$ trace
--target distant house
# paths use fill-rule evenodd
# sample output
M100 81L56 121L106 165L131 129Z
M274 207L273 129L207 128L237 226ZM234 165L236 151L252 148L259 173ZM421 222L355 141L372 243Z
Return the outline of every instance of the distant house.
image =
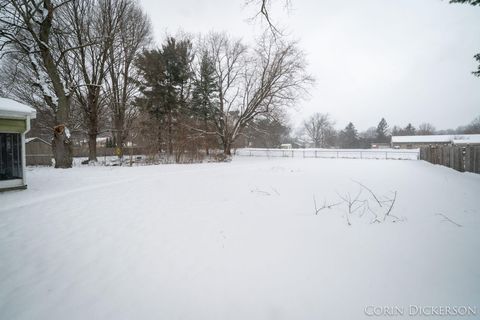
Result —
M26 145L26 165L28 166L43 165L48 166L52 165L53 152L52 151L51 143L48 142L38 137L34 137L25 139Z
M389 143L371 143L370 147L373 149L389 149L391 147Z
M10 99L0 98L0 191L4 191L9 189L26 188L25 165L26 167L25 152L25 133L30 130L30 120L36 118L36 111L30 107Z
M480 145L480 134L466 134L464 135L429 135L407 136L392 136L391 144L393 148L410 149L423 147L428 146L456 145L463 146L469 145L471 146Z

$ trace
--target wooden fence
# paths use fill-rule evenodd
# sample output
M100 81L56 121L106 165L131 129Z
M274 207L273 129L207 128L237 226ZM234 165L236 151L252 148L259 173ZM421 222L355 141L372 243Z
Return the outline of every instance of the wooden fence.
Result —
M41 140L35 140L26 144L26 164L30 166L43 165L49 166L52 165L54 156L51 149L51 145ZM116 148L97 147L97 159L102 161L102 158L116 156ZM124 147L124 156L135 155L142 155L146 154L146 149L141 147ZM88 158L89 153L88 146L81 147L75 146L73 148L73 157Z
M420 150L420 159L435 164L443 165L462 172L468 171L466 172L480 173L480 146L471 147L471 146L464 147L456 146L434 146L430 147L422 147Z
M112 147L103 147L97 146L97 158L107 157L112 156L116 156L116 148ZM81 146L83 147L73 146L73 157L89 157L89 151L88 146ZM131 154L136 155L145 154L145 148L139 147L124 147L123 150L125 157Z
M52 161L53 155L51 145L47 142L41 139L36 138L31 140L26 143L26 165L31 166L35 166L39 165L46 166L52 166Z

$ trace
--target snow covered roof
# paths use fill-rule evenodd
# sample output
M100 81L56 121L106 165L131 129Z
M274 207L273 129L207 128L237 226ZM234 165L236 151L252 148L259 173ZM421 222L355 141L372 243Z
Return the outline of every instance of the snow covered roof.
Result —
M480 134L472 134L470 135L458 135L454 136L453 143L456 144L480 144Z
M11 99L0 97L0 116L4 116L23 117L29 116L33 119L36 118L36 110L24 104L18 102Z
M463 135L430 135L408 136L392 136L392 143L442 143L465 144L476 144L480 143L480 134L467 134Z

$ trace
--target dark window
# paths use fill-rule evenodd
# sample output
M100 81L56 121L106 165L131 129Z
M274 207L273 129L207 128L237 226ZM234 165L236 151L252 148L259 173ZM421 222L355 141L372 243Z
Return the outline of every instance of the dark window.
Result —
M0 133L0 180L21 179L23 171L22 165L21 142L21 135L16 133Z

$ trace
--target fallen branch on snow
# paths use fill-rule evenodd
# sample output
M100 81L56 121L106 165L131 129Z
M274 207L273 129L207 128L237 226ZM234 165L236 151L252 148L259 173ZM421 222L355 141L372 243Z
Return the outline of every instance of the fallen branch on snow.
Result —
M441 221L444 221L449 222L459 227L461 227L463 226L459 224L454 221L447 216L441 213L439 213L435 214L441 216L445 219Z
M373 219L370 223L381 223L386 221L387 217L394 218L393 222L401 221L405 221L405 218L400 218L392 214L392 211L396 202L397 196L397 191L393 191L393 197L390 198L385 196L378 196L367 186L360 182L352 180L361 187L358 193L354 197L349 193L341 194L337 192L337 195L342 201L331 204L327 204L325 199L322 207L318 207L315 196L313 196L315 215L318 215L320 211L331 208L338 205L345 204L347 208L346 216L347 224L351 226L350 217L351 215L360 210L361 210L357 217L363 217L367 211L368 212L373 215ZM367 197L363 199L361 197L363 189L367 190L371 197ZM373 197L374 202L371 201Z
M330 209L335 206L342 204L342 202L335 203L326 205L326 200L324 200L324 203L322 207L319 208L318 209L316 199L314 194L313 197L313 198L315 210L315 215L318 215L319 212L324 209Z

